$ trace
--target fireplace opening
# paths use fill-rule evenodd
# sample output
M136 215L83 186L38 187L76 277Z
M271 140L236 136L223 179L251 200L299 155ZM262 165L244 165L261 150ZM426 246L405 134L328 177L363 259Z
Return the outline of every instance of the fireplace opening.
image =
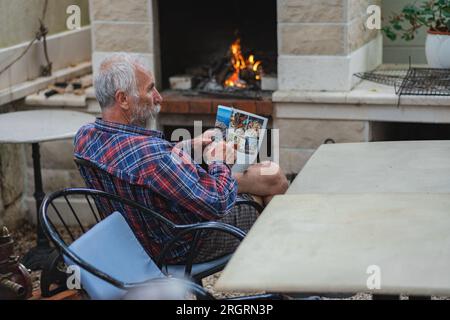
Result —
M185 95L212 94L220 98L261 98L259 93L265 90L270 91L276 90L277 40L276 1L270 0L253 0L241 1L237 0L217 1L204 0L188 1L164 0L159 2L159 13L162 89L180 90Z
M432 140L449 140L450 136L450 124L438 124L416 123L405 123L383 122L372 122L371 127L372 137L371 141L409 141Z

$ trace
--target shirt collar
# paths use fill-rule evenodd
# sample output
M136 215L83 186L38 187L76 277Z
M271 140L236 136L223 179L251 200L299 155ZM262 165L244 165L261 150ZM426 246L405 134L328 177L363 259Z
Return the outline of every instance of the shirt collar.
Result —
M115 132L119 132L128 134L143 135L152 137L163 138L163 132L156 130L151 130L136 126L131 125L127 125L109 121L104 120L101 118L96 118L95 123L96 128L103 130Z

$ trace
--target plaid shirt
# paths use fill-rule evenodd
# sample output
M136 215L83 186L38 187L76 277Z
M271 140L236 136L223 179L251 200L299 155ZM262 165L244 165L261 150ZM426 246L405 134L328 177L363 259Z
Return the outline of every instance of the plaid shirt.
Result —
M214 162L208 166L208 173L186 153L164 139L161 132L96 119L95 123L84 125L76 134L74 156L87 160L116 178L113 187L106 177L95 175L87 170L80 170L83 177L89 187L111 192L117 192L120 196L130 198L152 209L177 224L188 224L221 219L233 206L237 196L237 181L232 177L230 168L222 162ZM163 226L153 219L145 219L151 234L146 234L144 225L134 213L125 209L125 215L145 249L152 257L156 257L164 245L173 235ZM169 254L171 261L181 260L189 248L187 240ZM112 208L115 210L123 212L123 208ZM105 181L95 181L100 179Z

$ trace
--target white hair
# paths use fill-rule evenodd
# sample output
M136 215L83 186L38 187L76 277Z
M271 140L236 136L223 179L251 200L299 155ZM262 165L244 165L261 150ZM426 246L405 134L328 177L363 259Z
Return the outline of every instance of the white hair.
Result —
M112 106L115 102L115 95L118 90L125 92L126 94L136 98L138 97L136 74L136 68L139 67L145 69L147 69L136 55L127 53L114 53L105 58L102 62L95 78L94 83L96 97L102 109Z

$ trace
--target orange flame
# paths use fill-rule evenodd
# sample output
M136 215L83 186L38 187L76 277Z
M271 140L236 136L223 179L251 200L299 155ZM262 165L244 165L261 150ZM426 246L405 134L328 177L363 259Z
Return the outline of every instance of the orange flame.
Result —
M226 79L224 83L225 87L234 87L243 88L247 87L247 83L240 78L240 72L245 69L253 71L255 75L255 80L260 80L261 66L261 61L255 61L254 55L250 55L246 60L242 54L240 40L239 38L233 42L230 48L231 54L232 54L231 61L234 70L233 74Z

